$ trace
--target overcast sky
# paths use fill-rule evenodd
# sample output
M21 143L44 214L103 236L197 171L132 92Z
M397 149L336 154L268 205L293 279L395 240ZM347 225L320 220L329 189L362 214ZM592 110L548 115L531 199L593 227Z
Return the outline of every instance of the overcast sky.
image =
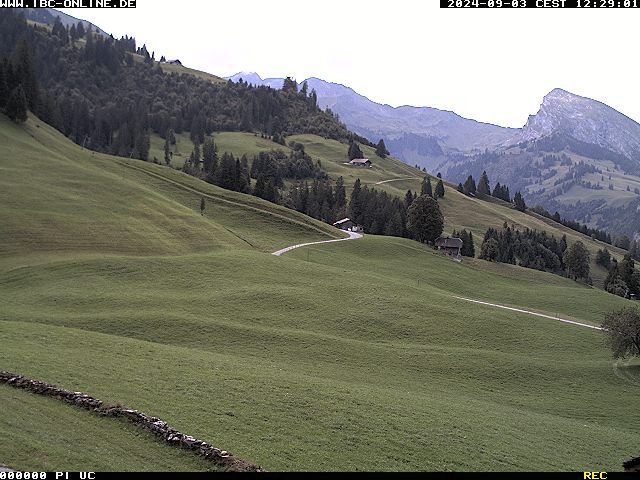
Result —
M640 9L547 9L505 10L475 9L456 10L439 9L437 0L327 0L314 2L299 0L229 0L221 2L209 0L137 0L137 9L62 9L65 13L88 20L117 37L130 34L156 52L156 57L179 58L185 65L221 76L229 76L240 71L257 72L264 78L291 76L299 80L312 76L347 85L376 102L392 105L430 106L455 112L465 117L506 126L519 127L526 123L527 116L536 112L545 94L557 87L604 102L640 122L639 59L636 49L639 44Z

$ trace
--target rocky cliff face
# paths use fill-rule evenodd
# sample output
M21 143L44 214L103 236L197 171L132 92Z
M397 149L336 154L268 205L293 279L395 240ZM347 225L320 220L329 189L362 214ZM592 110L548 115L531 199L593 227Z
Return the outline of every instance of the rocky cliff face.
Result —
M602 147L621 154L640 163L640 124L612 108L600 102L576 95L561 89L555 89L545 96L538 113L529 117L527 123L515 138L516 141L523 141L534 140L554 134L559 133L565 134L580 141Z

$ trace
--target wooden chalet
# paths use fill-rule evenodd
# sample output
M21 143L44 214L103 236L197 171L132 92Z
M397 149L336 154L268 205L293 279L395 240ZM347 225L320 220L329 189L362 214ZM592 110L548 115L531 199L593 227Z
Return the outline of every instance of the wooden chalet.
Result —
M436 240L435 245L438 250L442 251L448 255L459 257L461 253L460 253L463 245L463 241L459 238L445 237L440 237Z
M348 218L347 218L340 220L333 224L333 226L342 230L346 231L361 232L362 228L355 223L355 222Z
M372 162L368 159L363 158L361 159L354 159L349 162L350 165L361 167L370 167L372 166Z

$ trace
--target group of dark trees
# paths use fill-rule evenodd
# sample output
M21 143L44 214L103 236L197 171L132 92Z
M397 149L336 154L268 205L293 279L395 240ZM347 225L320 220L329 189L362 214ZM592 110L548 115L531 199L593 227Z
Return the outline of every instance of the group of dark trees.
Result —
M480 258L491 261L514 264L538 270L545 271L577 279L583 279L589 281L589 253L585 246L579 241L568 247L565 235L559 240L552 235L534 230L528 229L521 231L505 224L501 230L489 228L485 234L481 248Z
M11 120L21 123L27 120L27 110L37 108L40 102L40 91L36 77L29 47L24 39L17 43L15 50L8 56L8 52L4 52L5 56L0 56L0 112L4 112Z
M564 218L561 218L560 214L556 211L553 215L542 206L534 206L530 210L565 226L575 231L579 232L608 244L612 244L612 239L610 234L603 230L588 227L588 226L575 221L568 220Z
M598 251L596 259L597 263L609 269L607 277L605 281L604 287L607 292L623 297L628 298L632 295L640 296L640 271L635 270L635 264L634 259L629 253L624 256L623 260L619 262L608 253L607 249Z
M459 183L457 190L465 195L472 196L482 199L488 197L492 197L497 198L509 203L513 203L516 209L523 212L526 211L526 204L523 197L519 191L515 193L513 199L511 198L508 186L497 183L492 191L487 173L484 170L477 184L472 175L469 175L464 183Z
M303 144L295 142L291 142L292 153L287 154L281 150L273 150L269 152L261 152L254 157L251 169L251 177L257 179L263 177L272 179L274 184L279 187L283 187L283 179L327 179L326 171L322 170L320 161L314 162L312 158L306 153Z
M426 176L423 180L421 188L421 195L426 195L435 199L442 198L445 196L445 189L443 181L440 174L438 174L438 180L435 189L433 189L430 176Z
M23 105L21 89L29 109L77 143L83 144L90 149L147 160L149 136L152 132L164 138L170 129L176 134L187 131L200 138L201 145L205 136L217 131L259 131L268 136L281 138L293 133L311 133L345 142L352 140L371 145L368 141L349 132L330 111L323 111L316 105L317 95L298 88L296 82L290 79L282 90L252 86L244 82L212 82L186 74L165 73L145 48L137 48L134 38L124 37L118 40L76 27L72 29L56 24L53 30L27 24L24 18L7 9L0 18L0 58L4 58L0 76L0 98L6 112L10 97ZM24 118L19 111L15 118ZM77 41L81 36L85 42Z
M346 217L347 213L347 200L344 182L341 176L334 184L326 178L316 179L310 181L300 181L288 190L287 195L282 197L282 204L314 218L332 224L341 219Z
M407 211L414 199L411 195L411 204L385 192L370 188L366 185L362 185L360 179L356 179L352 190L347 213L350 219L363 227L365 232L369 233L411 238L411 234L407 227Z

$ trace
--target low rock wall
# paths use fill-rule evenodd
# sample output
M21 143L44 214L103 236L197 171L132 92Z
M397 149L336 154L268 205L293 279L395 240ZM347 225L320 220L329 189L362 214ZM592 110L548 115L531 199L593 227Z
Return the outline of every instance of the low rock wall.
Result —
M0 372L0 384L6 384L41 395L57 398L68 403L105 416L124 417L133 423L149 430L169 444L181 447L197 454L230 471L260 472L264 470L260 467L249 463L235 457L228 452L215 447L203 441L182 433L167 424L163 420L124 406L106 404L102 401L81 392L72 392L41 381L33 380L24 376L8 372Z

